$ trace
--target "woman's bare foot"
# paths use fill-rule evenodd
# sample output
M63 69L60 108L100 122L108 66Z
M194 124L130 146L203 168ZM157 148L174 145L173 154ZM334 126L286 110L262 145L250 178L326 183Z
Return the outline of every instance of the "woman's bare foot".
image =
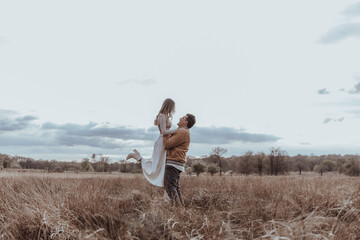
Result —
M128 154L127 158L125 159L127 160L131 158L133 158L137 160L139 163L142 158L139 152L135 149L133 151L135 152L133 153Z

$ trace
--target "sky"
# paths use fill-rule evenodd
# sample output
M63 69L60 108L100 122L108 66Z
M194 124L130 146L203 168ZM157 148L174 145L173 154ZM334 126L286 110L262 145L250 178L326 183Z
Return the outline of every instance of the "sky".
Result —
M116 161L124 158L135 147L146 157L151 157L153 145L160 133L152 124L165 98L171 98L177 103L172 128L176 128L179 118L188 113L196 115L197 123L191 130L191 143L188 156L208 156L215 146L227 149L225 156L240 155L247 151L268 152L271 147L279 147L290 155L303 154L360 154L360 0L329 1L325 0L311 1L262 0L254 1L213 0L181 1L91 1L15 1L0 1L0 153L30 157L37 159L80 160L94 153L105 155Z

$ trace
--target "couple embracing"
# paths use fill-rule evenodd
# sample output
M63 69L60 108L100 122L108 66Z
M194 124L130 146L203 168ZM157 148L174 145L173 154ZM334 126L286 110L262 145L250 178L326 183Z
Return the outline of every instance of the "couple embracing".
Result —
M194 125L196 121L195 116L191 114L187 114L181 118L177 124L178 128L174 130L170 130L172 117L175 112L175 102L168 97L163 103L154 123L159 129L160 135L154 145L152 157L150 160L142 158L139 152L135 148L134 153L129 154L126 159L133 158L140 162L142 166L144 177L152 184L160 187L164 187L170 199L172 204L180 205L184 205L179 183L180 173L185 171L186 158L186 154L189 148L190 142L190 133L189 129Z

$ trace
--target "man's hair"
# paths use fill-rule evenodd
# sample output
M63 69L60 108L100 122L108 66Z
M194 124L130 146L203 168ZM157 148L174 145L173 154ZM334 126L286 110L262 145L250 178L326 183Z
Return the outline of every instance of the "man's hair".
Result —
M196 122L195 116L191 114L188 113L186 116L187 116L187 120L188 122L187 127L190 129Z

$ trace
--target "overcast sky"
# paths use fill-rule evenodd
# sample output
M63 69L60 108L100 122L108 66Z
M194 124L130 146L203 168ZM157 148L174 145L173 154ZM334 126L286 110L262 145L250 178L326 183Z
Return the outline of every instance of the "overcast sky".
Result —
M170 96L176 103L176 113L173 120L174 129L179 118L188 113L196 115L197 123L191 131L192 142L188 154L194 156L208 155L214 147L219 146L228 149L227 156L243 154L246 150L269 152L270 147L279 147L291 154L360 154L360 2L352 0L331 1L325 0L288 1L284 0L226 1L139 1L9 1L0 1L0 153L46 159L79 160L94 153L108 155L114 160L122 159L135 147L145 156L151 156L153 144L159 133L152 123L164 99Z

